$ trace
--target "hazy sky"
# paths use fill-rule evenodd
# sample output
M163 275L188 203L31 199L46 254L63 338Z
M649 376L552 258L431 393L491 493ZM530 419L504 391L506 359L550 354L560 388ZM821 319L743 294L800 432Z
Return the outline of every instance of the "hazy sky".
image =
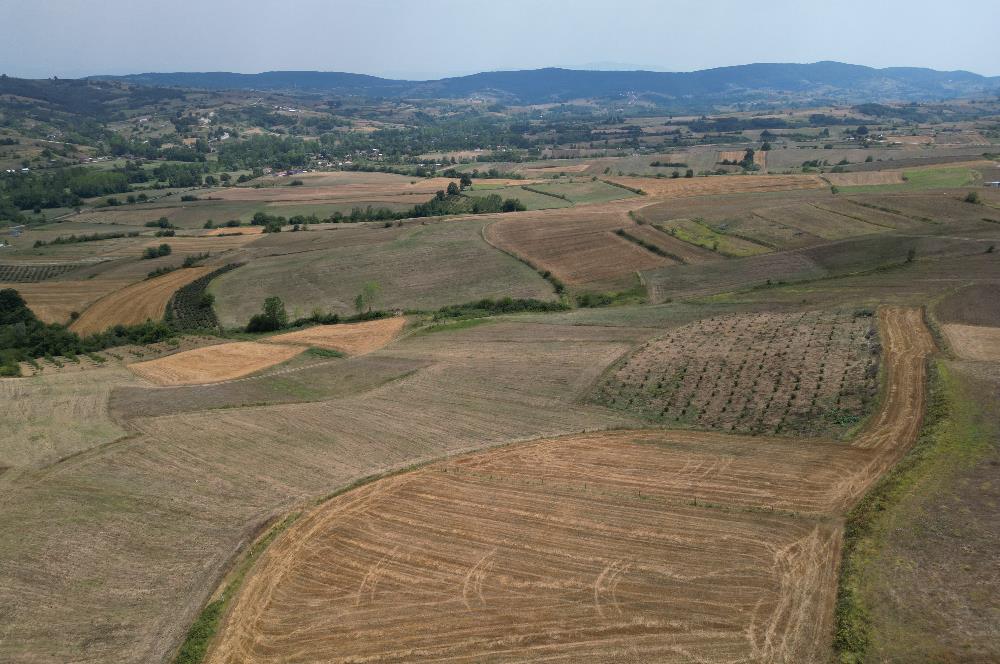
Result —
M652 69L683 71L754 62L807 62L833 60L876 66L919 66L1000 75L1000 0L837 0L715 0L710 2L633 0L415 0L196 0L0 0L0 71L9 75L35 77L136 73L154 71L224 71L311 70L346 71L405 78L426 78L502 69L523 69L550 66L636 65Z

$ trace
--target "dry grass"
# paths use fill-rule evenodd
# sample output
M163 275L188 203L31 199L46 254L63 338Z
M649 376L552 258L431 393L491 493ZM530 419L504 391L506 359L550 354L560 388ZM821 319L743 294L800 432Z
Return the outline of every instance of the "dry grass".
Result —
M904 181L902 175L902 171L887 171L876 171L845 173L828 173L823 175L823 178L830 182L830 184L839 187L877 185L902 184Z
M97 300L127 287L132 281L121 279L98 279L82 281L71 280L63 281L48 281L33 283L0 283L0 288L13 288L19 292L33 312L42 320L49 323L67 323L72 312L81 312Z
M299 346L245 342L234 342L196 349L145 362L130 364L129 368L137 375L159 385L193 385L219 382L239 378L283 362L303 352L304 348Z
M240 235L258 235L263 233L264 227L262 226L243 226L239 227L222 227L213 229L204 234L207 236L218 236L223 235L227 236L235 234Z
M360 355L369 353L384 347L401 333L407 322L406 317L396 317L351 324L321 325L270 337L265 341L272 343L313 346L341 351L353 355Z
M806 189L816 189L828 187L820 177L809 175L735 175L688 178L653 178L619 177L608 178L609 181L645 191L649 195L660 198L671 198L754 192L769 192Z
M957 356L963 359L979 361L1000 361L1000 327L992 327L956 324L946 324L941 326L950 346Z
M77 320L72 323L70 329L78 334L85 335L99 332L118 324L129 325L140 324L148 320L156 321L162 319L167 304L175 292L183 286L212 271L214 267L194 267L176 270L162 276L136 283L112 292L98 300L85 309Z

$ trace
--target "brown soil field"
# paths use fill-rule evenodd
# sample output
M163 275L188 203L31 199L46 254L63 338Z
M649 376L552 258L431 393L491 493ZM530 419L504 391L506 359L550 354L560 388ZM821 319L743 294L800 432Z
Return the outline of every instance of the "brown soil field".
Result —
M360 355L370 353L387 345L401 333L408 321L404 316L389 318L350 324L320 325L293 332L276 335L265 340L270 343L313 346L337 350L352 355Z
M752 433L839 436L867 415L877 391L878 348L873 319L847 311L813 312L790 314L761 314L708 318L676 329L642 347L613 370L595 390L596 402L637 414L663 425Z
M951 348L957 356L963 359L979 361L1000 361L1000 327L993 327L966 325L951 323L942 326L942 330Z
M232 342L191 350L144 362L130 364L129 368L137 375L155 384L169 386L213 383L240 378L288 360L304 351L303 347L297 346L248 342Z
M882 407L853 445L758 437L746 438L705 432L621 431L547 440L460 457L386 479L336 497L302 517L270 546L247 578L207 661L217 663L276 661L619 661L746 661L795 662L828 660L842 527L840 516L916 438L924 398L923 365L932 345L918 309L884 309L878 314L885 337L889 387Z
M132 282L124 279L94 279L82 281L73 280L59 281L54 280L32 283L0 283L0 288L14 288L25 300L31 310L44 322L64 324L68 323L72 312L82 312L93 303L101 298L125 288Z
M228 236L233 234L244 235L258 235L263 233L264 227L262 226L245 226L241 227L222 227L213 229L204 234L206 236L218 236L223 235Z
M897 135L893 136L886 136L885 138L888 143L897 143L909 145L929 145L935 142L934 137L922 135L915 136L909 135Z
M197 236L178 236L162 238L151 238L141 247L156 247L163 243L170 244L173 254L206 253L216 254L226 251L243 247L259 239L253 232L238 235L216 236L209 235Z
M299 202L341 200L367 200L398 196L420 194L425 202L437 191L446 189L448 184L455 181L447 178L423 178L399 179L393 178L385 182L348 183L331 185L314 185L294 187L284 186L254 188L246 187L234 187L210 191L210 197L228 201L294 201ZM514 181L523 185L526 181Z
M835 186L856 186L902 184L904 181L902 177L903 173L897 170L892 171L885 171L856 172L848 173L827 173L821 176Z
M935 308L934 312L936 317L943 322L982 326L1000 326L1000 283L987 283L967 286L945 297Z
M854 236L885 232L886 228L863 221L859 218L847 217L841 214L830 212L812 204L796 204L792 205L754 209L754 215L774 225L792 228L824 240L835 240Z
M246 663L286 660L309 662L472 661L817 661L831 621L839 526L767 512L749 514L696 506L697 501L728 500L758 468L767 477L782 476L774 493L807 494L809 489L791 484L789 476L806 477L797 460L769 451L752 460L736 449L716 450L709 443L687 447L667 433L620 432L550 441L464 458L379 482L338 498L302 519L271 546L246 583L209 663Z
M828 186L821 178L811 175L735 175L687 178L651 178L619 177L607 178L610 181L634 188L641 189L651 196L659 198L669 198L695 196L705 196L751 192L767 192L823 188Z
M627 216L628 209L636 203L630 202L601 204L578 207L512 214L501 216L484 230L484 237L492 244L529 262L538 269L550 271L568 285L605 287L626 285L634 281L634 272L678 263L672 259L660 256L614 233L617 228L633 229L638 226Z
M119 324L129 325L142 323L148 319L156 321L162 319L167 304L175 292L182 287L216 268L204 266L180 269L161 276L136 283L112 292L102 297L81 312L80 317L69 326L72 331L84 335L103 331L109 327Z

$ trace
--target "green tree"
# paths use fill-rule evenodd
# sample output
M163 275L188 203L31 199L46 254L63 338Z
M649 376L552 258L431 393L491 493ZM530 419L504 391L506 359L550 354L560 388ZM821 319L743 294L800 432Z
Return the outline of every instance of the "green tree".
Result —
M379 298L381 291L380 285L376 282L372 281L364 284L361 291L355 298L355 307L359 314L367 312L371 312L375 303Z
M459 186L454 182L450 182L447 187L447 196L455 196L459 195L460 191Z

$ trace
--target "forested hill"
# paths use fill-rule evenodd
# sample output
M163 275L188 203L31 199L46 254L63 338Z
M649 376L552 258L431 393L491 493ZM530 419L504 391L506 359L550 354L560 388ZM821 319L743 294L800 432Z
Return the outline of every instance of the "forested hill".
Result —
M987 77L964 71L945 72L920 68L876 68L832 62L805 64L753 64L686 72L615 71L591 71L550 68L534 70L489 72L430 81L402 81L341 72L285 71L245 74L222 72L192 73L148 73L109 78L147 85L218 89L293 90L312 92L327 92L375 97L453 98L485 95L512 102L537 103L575 99L632 96L653 100L683 100L713 103L760 100L777 97L802 100L825 98L846 102L903 100L922 101L1000 94L1000 77Z

